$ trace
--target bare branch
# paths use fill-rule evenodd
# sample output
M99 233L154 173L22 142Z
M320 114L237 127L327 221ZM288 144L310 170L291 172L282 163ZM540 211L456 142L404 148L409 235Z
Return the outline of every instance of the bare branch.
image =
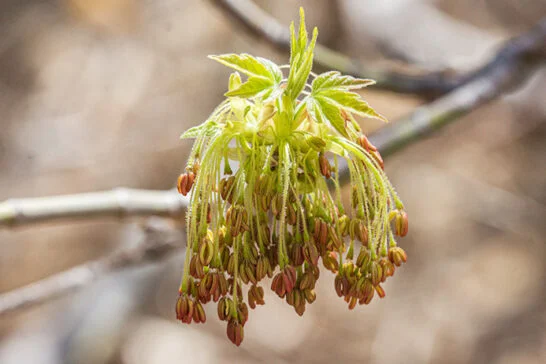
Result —
M418 108L408 116L388 125L372 135L370 139L379 149L384 157L407 145L419 139L425 134L442 127L477 108L522 85L546 60L546 18L528 32L507 42L497 55L495 59L457 88L446 95L430 103Z
M315 59L316 63L327 69L336 69L345 73L360 77L371 78L377 81L377 87L400 93L405 93L436 97L447 93L474 79L479 77L493 67L497 67L497 63L506 61L505 56L513 51L512 42L508 42L488 63L473 71L465 74L458 74L451 71L444 71L421 74L410 74L398 72L378 67L371 67L358 60L350 58L342 54L321 45L317 45ZM285 50L289 50L289 34L286 26L260 8L251 0L214 0L214 2L223 8L231 16L253 33L262 37L278 48Z
M83 264L20 288L0 294L0 316L21 309L36 305L66 294L83 287L112 271L139 265L159 259L171 252L182 247L183 235L182 231L178 229L172 221L155 217L148 219L144 227L147 236L135 245L120 249L111 254L100 259ZM169 192L160 192L164 194Z
M123 217L128 216L144 216L155 215L176 217L182 215L188 199L178 194L176 190L160 191L143 190L123 188L116 188L115 190L69 195L34 198L10 199L0 204L0 226L11 226L22 225L53 220L111 216Z

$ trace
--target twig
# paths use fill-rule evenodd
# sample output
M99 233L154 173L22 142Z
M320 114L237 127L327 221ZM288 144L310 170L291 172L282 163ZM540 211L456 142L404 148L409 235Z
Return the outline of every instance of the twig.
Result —
M398 72L377 67L368 66L359 60L353 59L319 44L316 48L315 62L326 69L336 69L345 73L360 77L371 78L377 81L376 86L391 91L402 93L416 94L431 97L435 97L445 94L478 77L491 68L495 68L499 62L505 62L505 54L511 53L512 42L508 42L488 63L471 72L458 74L451 71L443 71L420 74L410 74ZM260 8L251 0L214 0L214 2L223 8L231 16L253 33L262 37L278 48L285 50L289 50L289 34L286 26Z
M155 215L176 217L181 215L187 203L187 199L179 194L176 190L160 191L143 190L123 188L116 188L115 190L69 195L33 198L11 199L0 204L0 227L23 225L54 220L111 216L123 217L128 216L144 216Z
M135 245L123 248L103 258L83 264L20 288L0 294L0 316L21 309L45 302L83 287L95 281L109 272L138 265L162 258L168 253L182 247L183 235L173 222L159 218L149 218L145 225L146 237Z

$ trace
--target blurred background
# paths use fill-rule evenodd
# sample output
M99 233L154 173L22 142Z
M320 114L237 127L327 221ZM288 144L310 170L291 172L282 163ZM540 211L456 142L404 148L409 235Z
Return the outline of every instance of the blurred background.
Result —
M386 159L386 170L405 203L410 219L410 234L399 243L408 252L409 260L386 285L387 297L349 311L333 290L333 275L322 273L315 302L302 317L271 293L265 303L252 312L241 348L234 347L225 336L225 324L218 321L214 304L207 305L207 324L186 326L175 320L174 308L183 261L181 251L158 262L109 274L83 290L26 310L0 316L0 364L109 363L143 364L196 362L331 363L546 363L546 72L542 69L520 88ZM252 35L210 1L168 0L0 0L0 199L106 190L119 186L155 189L171 189L185 162L191 143L177 139L182 131L203 121L221 99L227 85L227 69L205 58L209 54L249 52L285 64L289 56ZM501 42L528 29L546 15L546 0L293 0L261 1L256 2L285 25L298 16L298 6L305 6L309 26L318 25L321 43L372 65L425 69L467 71L489 59ZM144 237L141 219L102 219L0 230L0 292L5 292L102 256ZM362 96L392 121L403 116L428 100L418 96L369 89ZM362 125L370 132L382 125L365 120ZM182 230L175 237L183 242Z

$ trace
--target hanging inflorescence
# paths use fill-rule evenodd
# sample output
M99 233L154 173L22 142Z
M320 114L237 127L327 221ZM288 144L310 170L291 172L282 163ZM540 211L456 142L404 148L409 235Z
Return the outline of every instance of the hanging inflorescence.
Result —
M205 322L206 316L202 304L215 301L219 318L227 323L227 335L234 344L240 345L249 310L264 304L263 278L272 278L271 289L302 315L306 306L316 300L314 288L320 274L319 263L335 274L335 291L347 302L350 310L358 304L368 304L376 294L382 298L385 294L381 285L406 259L406 253L397 246L394 236L405 236L408 230L408 220L402 204L383 171L383 162L378 151L361 132L353 115L384 119L353 91L374 84L371 80L359 79L333 72L316 75L311 72L317 29L309 43L302 10L298 35L291 24L291 50L290 65L280 67L268 60L246 54L210 56L215 60L236 70L230 77L226 98L203 124L188 130L181 138L196 138L185 173L178 178L178 190L184 195L192 191L187 217L187 249L183 276L176 306L177 318L186 323ZM339 178L339 162L349 167L352 192L349 206L342 205ZM239 73L248 76L243 83ZM282 69L289 69L285 78Z

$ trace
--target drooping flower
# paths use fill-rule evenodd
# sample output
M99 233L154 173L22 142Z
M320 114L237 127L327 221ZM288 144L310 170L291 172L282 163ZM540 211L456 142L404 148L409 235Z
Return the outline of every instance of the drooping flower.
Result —
M408 220L403 205L383 171L383 161L378 151L361 132L354 115L385 120L353 91L373 84L371 80L354 78L332 71L317 75L311 72L317 29L309 42L302 11L297 35L292 23L290 65L280 67L268 60L246 54L231 54L209 57L235 70L230 77L226 98L204 123L185 132L181 138L196 138L184 175L179 176L178 191L185 195L192 191L187 216L187 249L183 275L176 307L177 318L186 323L206 321L203 305L214 300L220 320L227 321L227 336L237 346L241 344L249 310L265 303L262 283L265 277L272 278L271 289L302 315L306 306L317 299L314 289L319 276L319 261L335 275L335 289L352 310L357 304L368 304L376 294L381 298L386 294L381 285L407 258L405 252L397 246L394 235L405 236L408 230ZM349 167L352 192L351 204L347 208L342 205L339 176L340 162Z

